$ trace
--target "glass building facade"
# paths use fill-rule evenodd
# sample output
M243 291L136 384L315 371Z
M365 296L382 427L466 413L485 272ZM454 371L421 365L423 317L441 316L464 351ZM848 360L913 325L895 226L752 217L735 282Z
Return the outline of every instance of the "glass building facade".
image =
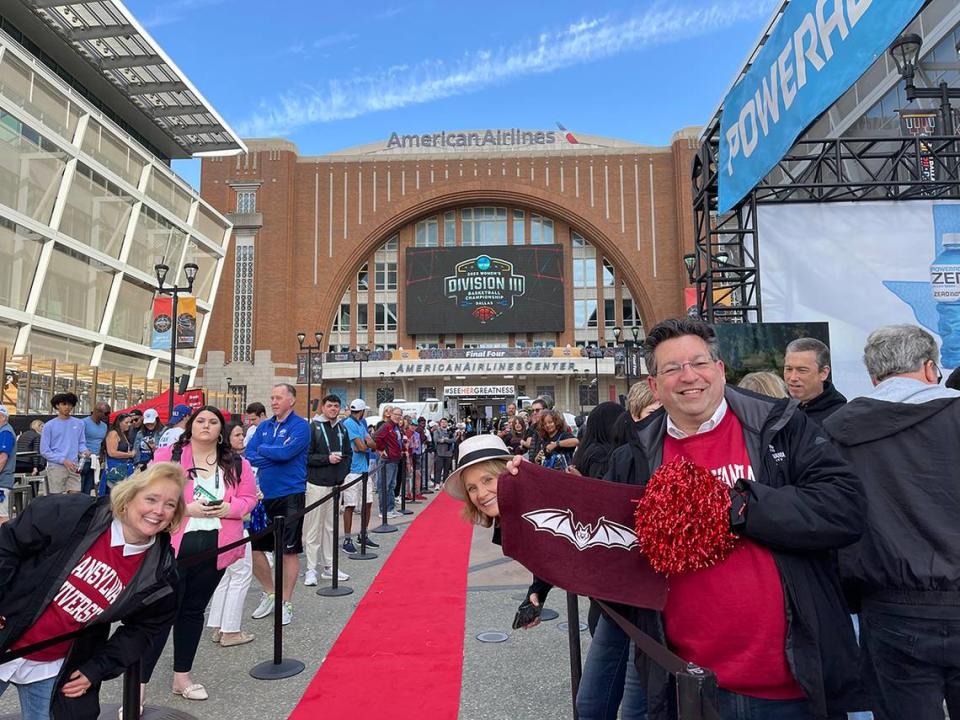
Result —
M0 348L5 348L7 358L27 355L109 371L120 371L163 380L169 368L169 351L150 349L152 303L157 282L153 267L162 261L171 267L166 281L185 284L182 266L193 261L199 268L194 287L198 310L197 347L177 354L177 374L193 374L199 360L206 326L231 234L229 222L168 168L168 161L147 149L7 33L0 31Z

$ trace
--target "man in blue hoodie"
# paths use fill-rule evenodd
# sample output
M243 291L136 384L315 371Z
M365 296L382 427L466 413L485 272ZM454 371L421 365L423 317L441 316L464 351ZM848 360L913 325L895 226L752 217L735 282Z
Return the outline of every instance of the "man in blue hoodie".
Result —
M258 424L245 449L245 456L258 471L257 479L262 493L267 517L271 519L279 515L287 517L304 510L305 504L307 454L310 442L310 427L307 421L295 414L296 389L290 384L278 384L273 387L271 398L273 417ZM264 552L273 551L275 562L283 562L284 577L282 622L285 626L292 621L292 596L299 572L299 554L302 550L302 538L303 516L286 524L282 548L274 548L272 534L253 543L253 572L263 588L261 600L253 615L257 619L268 616L273 611L276 591L273 581L273 574Z

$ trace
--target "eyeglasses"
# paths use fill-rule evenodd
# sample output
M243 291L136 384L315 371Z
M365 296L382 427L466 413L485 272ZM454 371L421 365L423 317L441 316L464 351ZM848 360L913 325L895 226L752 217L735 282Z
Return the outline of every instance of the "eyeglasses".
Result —
M707 372L715 366L715 361L708 359L699 359L682 363L672 363L664 366L658 370L657 375L668 378L677 376L683 371L684 367L689 366L695 373L700 374Z
M942 374L936 362L930 360L931 364L936 372L936 384L940 384L943 378Z

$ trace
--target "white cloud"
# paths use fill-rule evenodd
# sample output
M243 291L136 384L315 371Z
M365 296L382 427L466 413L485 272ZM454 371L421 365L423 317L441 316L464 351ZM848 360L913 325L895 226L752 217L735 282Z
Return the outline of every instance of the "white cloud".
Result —
M669 43L717 31L745 20L769 15L775 0L714 0L709 5L693 8L669 7L659 3L643 14L620 20L605 18L583 19L562 30L541 32L536 38L515 46L471 51L452 61L426 60L411 66L388 68L373 74L343 79L329 79L323 84L285 93L271 101L263 101L252 116L236 124L237 131L248 137L283 135L305 125L335 121L437 100L475 91L520 77L544 73L609 57L625 52Z
M144 16L140 21L142 26L148 30L177 22L181 20L194 11L203 7L221 4L228 0L168 0L167 2L152 4L152 14Z

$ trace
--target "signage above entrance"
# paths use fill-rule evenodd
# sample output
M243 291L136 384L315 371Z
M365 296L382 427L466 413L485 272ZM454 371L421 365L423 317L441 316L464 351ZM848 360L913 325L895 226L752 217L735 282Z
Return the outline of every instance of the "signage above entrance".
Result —
M449 397L512 397L516 395L515 386L511 385L477 385L475 386L446 386L444 389L444 396Z

